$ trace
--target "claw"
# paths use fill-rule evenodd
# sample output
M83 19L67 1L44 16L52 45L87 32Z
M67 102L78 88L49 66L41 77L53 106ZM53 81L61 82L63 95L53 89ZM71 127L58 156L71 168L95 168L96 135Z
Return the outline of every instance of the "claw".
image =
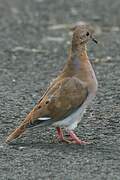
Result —
M90 142L83 141L79 139L73 131L69 131L69 137L71 140L71 142L72 140L74 144L82 144L87 145L85 144L90 144Z

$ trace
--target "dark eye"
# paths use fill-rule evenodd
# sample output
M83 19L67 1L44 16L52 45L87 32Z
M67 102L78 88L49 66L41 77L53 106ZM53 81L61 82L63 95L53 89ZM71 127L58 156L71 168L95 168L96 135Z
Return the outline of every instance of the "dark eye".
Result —
M89 32L88 33L87 31L86 36L89 36Z

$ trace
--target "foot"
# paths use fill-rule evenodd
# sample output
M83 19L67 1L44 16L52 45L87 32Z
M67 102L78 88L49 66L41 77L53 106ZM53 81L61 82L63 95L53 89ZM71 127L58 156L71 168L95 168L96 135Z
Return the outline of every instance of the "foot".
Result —
M57 132L57 137L60 141L65 142L71 144L69 143L73 143L65 138L64 137L62 129L59 127L56 128Z
M88 144L90 144L90 142L83 141L78 138L80 137L77 137L75 133L73 131L69 131L69 139L72 143L77 144L85 144L83 145Z

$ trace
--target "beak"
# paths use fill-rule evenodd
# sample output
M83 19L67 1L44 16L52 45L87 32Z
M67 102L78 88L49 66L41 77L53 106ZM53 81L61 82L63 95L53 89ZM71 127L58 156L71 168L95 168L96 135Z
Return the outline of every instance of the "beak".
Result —
M95 38L91 37L92 41L97 44L98 42Z

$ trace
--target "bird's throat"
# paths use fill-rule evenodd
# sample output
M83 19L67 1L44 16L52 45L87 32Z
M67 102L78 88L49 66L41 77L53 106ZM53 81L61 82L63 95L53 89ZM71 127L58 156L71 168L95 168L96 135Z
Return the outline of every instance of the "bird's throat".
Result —
M68 60L62 72L62 77L65 76L63 77L68 76L72 76L76 74L80 74L85 72L83 71L86 71L86 65L89 64L87 65L91 66L87 55L86 47L85 46L83 47L81 49L81 47L78 49L74 49L74 50L71 48L69 53Z
M89 59L87 53L87 49L85 45L81 45L83 46L79 46L78 48L74 49L71 48L71 58L70 58L73 64L73 65L77 66L82 62L89 61Z

